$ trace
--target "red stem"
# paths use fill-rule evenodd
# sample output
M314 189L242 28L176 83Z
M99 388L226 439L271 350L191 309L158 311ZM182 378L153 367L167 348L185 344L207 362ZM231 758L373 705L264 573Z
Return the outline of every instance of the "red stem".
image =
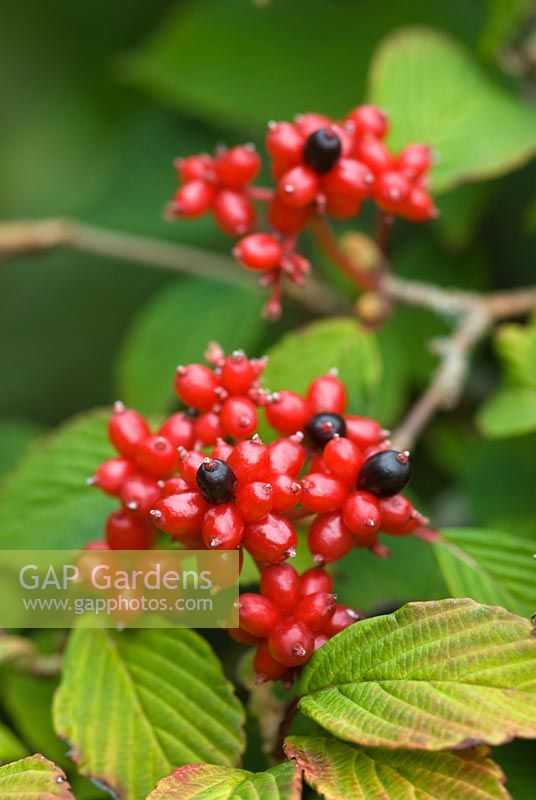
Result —
M316 217L311 224L314 237L320 246L328 256L341 270L345 274L356 284L362 289L367 290L377 290L379 283L379 272L366 269L362 267L344 253L340 248L329 224L324 218Z

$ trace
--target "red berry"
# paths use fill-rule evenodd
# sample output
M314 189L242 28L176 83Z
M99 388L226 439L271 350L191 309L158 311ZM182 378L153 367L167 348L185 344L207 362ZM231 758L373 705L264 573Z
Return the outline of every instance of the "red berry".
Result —
M203 446L209 446L215 444L225 434L221 425L219 414L212 411L200 415L195 421L193 426L195 438Z
M232 503L228 503L211 507L204 515L202 526L202 536L206 546L212 549L229 550L236 549L241 542L244 530L244 522L237 508Z
M204 454L193 450L191 451L187 451L183 448L179 448L179 454L178 467L180 476L184 479L189 486L196 489L198 488L197 481L197 473L199 468L204 461L206 457Z
M346 435L360 450L364 450L374 445L381 443L386 437L387 432L381 428L380 424L371 418L355 416L348 416L345 418L346 424Z
M184 493L163 498L156 503L151 515L156 526L173 537L181 538L184 534L194 534L200 531L205 513L209 508L199 492L186 492Z
M373 105L369 104L365 104L358 107L349 112L346 119L353 123L354 133L356 137L360 137L368 135L381 139L385 136L388 130L388 120L385 114L380 109Z
M214 215L217 222L223 232L231 236L242 236L253 226L255 219L255 212L253 204L244 194L228 189L221 189L217 194L213 205Z
M269 270L279 267L282 257L282 250L280 242L271 235L264 233L252 233L240 240L233 250L234 257L244 266L254 271L259 270Z
M305 462L306 457L305 448L301 445L299 436L294 438L284 438L276 440L268 446L271 469L274 473L289 475L295 477L299 474Z
M274 504L273 491L272 484L265 482L252 482L242 486L236 491L235 498L235 503L237 508L245 522L250 523L259 521L271 511Z
M358 448L349 438L339 437L336 436L327 443L323 452L323 459L328 471L346 483L351 485L355 484L360 468L363 462L363 457L361 452Z
M211 458L220 460L227 461L234 448L231 444L229 444L222 439L217 441L216 445L210 454Z
M410 190L410 185L407 179L402 173L394 171L386 171L377 177L376 183L374 189L374 200L384 211L395 213L401 210L409 196Z
M318 567L307 570L303 573L300 580L301 593L303 596L319 592L325 592L329 593L333 592L333 582L331 577L325 569Z
M271 599L276 605L280 609L287 612L293 609L297 604L301 596L300 579L295 569L291 566L287 564L267 566L262 573L260 581L260 592L266 597Z
M311 204L314 200L320 188L319 178L313 170L304 166L296 166L284 174L281 178L278 184L278 197L286 204L295 207L302 207Z
M307 137L321 128L328 128L332 126L332 120L324 115L313 112L308 112L308 113L297 115L295 124L297 128L303 136Z
M314 380L309 386L306 398L310 407L310 414L314 414L327 412L342 415L345 411L347 400L347 394L345 386L336 375L329 373Z
M359 202L369 196L374 182L374 175L368 166L355 159L346 159L342 158L336 165L323 179L322 187L330 202L331 198L354 202Z
M354 547L355 537L343 522L339 511L331 514L317 516L310 529L308 539L308 547L316 563L328 563L341 559Z
M180 446L190 449L194 444L194 421L192 417L182 412L178 412L169 417L161 426L158 431L159 435L165 437L176 449Z
M280 611L272 600L259 594L249 593L244 593L239 596L239 617L240 627L252 635L262 638L268 637L280 619Z
M332 193L326 196L325 212L327 215L340 220L346 220L358 215L361 209L362 204L361 200L349 197L335 195Z
M433 162L432 151L428 146L417 144L411 144L403 149L395 161L396 166L408 179L413 180L421 176L431 168Z
M290 163L296 163L301 159L305 137L294 124L284 122L270 124L265 143L267 152L274 158Z
M295 529L289 521L278 514L270 513L262 520L247 526L243 542L245 547L255 560L261 563L278 563L294 555L297 544L297 537Z
M378 499L373 495L368 492L362 491L351 493L344 503L342 513L343 521L353 534L366 536L377 531L381 523L381 514Z
M323 633L330 638L331 638L360 619L360 615L351 608L344 605L337 605L332 615L323 628Z
M371 136L366 136L356 144L356 152L357 158L367 166L377 176L390 169L392 165L392 158L386 146L379 140Z
M287 671L287 667L276 661L272 656L269 650L267 641L261 641L258 646L253 663L254 668L259 678L266 680L275 680L284 676Z
M261 164L261 160L253 146L245 145L240 145L228 150L218 157L215 163L215 171L218 182L231 189L241 189L255 178L259 171Z
M301 485L291 475L278 474L274 474L271 479L273 507L275 511L283 512L292 509L298 502L301 495Z
M412 521L412 517L414 510L410 501L402 495L397 494L390 497L380 499L380 509L382 517L381 527L386 533L393 534L404 532L407 525Z
M244 441L237 445L229 457L227 462L235 474L238 481L242 485L256 481L268 481L270 477L270 461L268 448L261 441L257 436L252 439Z
M173 472L177 465L177 452L175 447L164 437L160 435L148 437L139 447L137 451L136 460L140 468L151 475L160 478L165 478Z
M336 511L341 508L348 493L348 487L336 477L321 473L310 473L301 481L302 491L300 501L305 508L316 513L326 513Z
M292 619L287 619L281 621L272 632L268 640L268 644L270 653L276 661L288 667L298 666L306 662L314 650L314 642L312 634L303 624Z
M409 196L405 202L401 213L409 220L413 222L424 222L436 217L438 213L433 201L431 197L423 189L416 186L411 189Z
M161 497L167 497L176 494L180 494L191 490L191 488L187 482L183 478L175 477L167 480L160 486L161 490Z
M259 642L259 638L248 633L244 630L240 628L226 630L232 640L242 645L248 646L253 645Z
M189 182L180 187L176 193L170 205L171 211L175 214L186 217L197 217L202 215L208 211L212 206L217 196L213 185L204 180L195 179Z
M220 414L220 421L223 429L226 435L240 441L248 438L256 431L258 423L257 411L251 400L244 396L231 396L223 404Z
M139 473L127 479L122 486L120 493L120 497L123 504L127 509L133 513L144 517L161 497L161 490L156 479L148 475Z
M299 233L309 222L313 214L313 206L308 206L298 207L289 205L276 196L269 206L268 213L268 220L275 230L287 236Z
M216 390L220 385L218 377L206 366L198 364L191 364L184 367L182 366L178 367L175 378L175 389L180 399L187 405L203 411L209 411L218 402L218 396Z
M102 540L94 540L96 541L91 541L84 546L82 550L93 551L108 551L111 549L107 542Z
M308 630L313 632L317 632L324 628L330 619L335 609L335 595L331 593L320 592L307 595L300 600L293 613L293 618L305 625Z
M222 386L232 395L243 395L247 393L256 379L258 375L256 364L252 363L246 356L243 351L237 350L226 358L221 368L220 378Z
M199 154L184 158L180 158L175 161L175 165L179 177L184 184L196 180L205 180L211 177L213 169L213 160L208 154Z
M108 494L114 496L118 495L125 480L133 475L135 471L135 467L131 461L123 458L113 458L102 463L97 469L93 478L89 479L89 483L96 486Z
M128 458L134 458L139 446L150 434L150 430L148 424L142 416L136 411L127 409L120 403L116 403L114 407L114 413L109 422L108 427L108 433L110 441L118 451L124 456Z
M271 426L284 435L290 435L303 430L310 414L308 404L304 399L292 391L283 390L276 393L265 409L268 422Z
M314 642L314 651L316 652L321 647L329 641L329 637L323 633L320 633L315 635Z
M142 520L132 516L121 510L111 513L107 521L106 528L106 541L110 549L117 550L136 550L149 549L152 545L153 537L151 528Z

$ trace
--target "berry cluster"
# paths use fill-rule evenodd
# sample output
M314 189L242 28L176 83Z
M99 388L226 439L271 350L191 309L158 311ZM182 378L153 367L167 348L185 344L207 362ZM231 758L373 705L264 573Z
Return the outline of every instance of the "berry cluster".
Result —
M254 664L258 682L279 679L290 682L299 668L308 660L312 653L362 616L345 605L337 605L331 576L322 568L309 569L300 576L289 564L267 566L263 571L260 580L260 594L246 593L239 595L239 628L229 631L232 638L241 644L256 645Z
M400 493L410 479L409 453L392 450L387 432L373 419L347 414L347 391L334 370L313 380L303 396L291 391L271 393L260 384L266 360L249 360L241 350L226 357L219 346L212 343L206 356L210 366L194 364L178 368L174 384L180 399L189 407L170 416L154 434L143 416L117 403L107 433L119 456L101 464L89 482L121 501L121 508L109 516L104 542L90 542L88 549L149 549L159 528L184 548L203 550L247 550L261 570L260 593L240 596L240 629L231 635L240 642L257 644L256 669L263 678L290 677L320 644L356 619L347 608L335 605L331 580L321 566L342 558L354 547L368 548L381 557L388 552L378 539L380 533L405 536L428 523ZM297 554L297 520L307 526L309 549L316 567L300 576L285 561ZM279 438L265 445L256 433L259 407Z
M230 235L242 237L233 250L235 257L245 268L262 273L261 284L272 287L272 295L267 307L268 316L278 314L282 273L296 283L301 284L310 268L309 261L295 250L297 236L317 215L343 220L358 216L364 201L371 200L384 214L400 216L412 222L424 222L436 216L437 211L427 189L432 157L430 148L420 144L410 144L397 154L391 153L384 142L389 127L386 115L374 105L362 105L350 111L344 119L337 121L316 113L301 114L292 122L271 122L265 141L276 189L268 189L250 185L260 170L260 158L251 145L241 145L228 150L220 148L213 157L203 154L180 159L175 163L182 184L168 208L171 216L196 216L212 210L221 229ZM256 218L254 200L267 204L265 231L252 232Z

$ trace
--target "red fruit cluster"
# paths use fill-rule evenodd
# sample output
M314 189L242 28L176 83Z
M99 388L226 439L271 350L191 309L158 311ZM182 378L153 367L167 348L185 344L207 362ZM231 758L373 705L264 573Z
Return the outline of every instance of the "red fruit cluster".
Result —
M257 562L265 564L279 563L296 554L297 535L293 524L283 515L298 503L301 492L300 484L296 479L305 462L306 454L298 439L281 439L266 447L256 435L250 440L243 441L235 447L221 442L208 457L198 451L181 449L179 457L179 480L168 481L163 487L164 496L155 505L151 513L154 523L162 530L187 545L226 550L244 547Z
M198 414L193 423L193 443L180 443L189 448L195 443L196 447L214 446L219 439L229 439L239 441L249 438L256 432L258 425L257 406L263 404L265 395L260 387L259 378L266 365L266 359L248 359L243 351L237 350L227 357L217 343L209 345L206 357L210 365L194 364L177 367L175 379L175 389L180 400Z
M239 628L228 631L234 640L244 645L256 645L254 664L258 682L279 679L290 682L303 664L309 659L313 652L335 635L359 619L360 615L346 606L336 604L331 576L321 568L310 569L300 576L289 564L267 566L263 569L260 581L260 594L246 593L239 596Z
M430 147L420 144L410 144L398 153L391 153L384 141L389 127L386 115L374 105L362 105L350 111L343 120L334 120L317 113L298 115L294 122L271 122L266 137L266 148L271 160L271 171L276 184L275 189L250 186L260 169L260 158L250 145L241 145L228 150L218 150L215 156L199 155L177 160L176 165L182 184L169 207L172 214L178 216L197 216L212 209L220 227L231 236L243 236L233 250L236 259L247 269L262 273L261 284L273 288L267 310L268 316L278 314L281 277L283 273L296 283L302 283L310 268L309 261L295 250L296 238L315 217L321 215L344 221L358 215L365 200L371 200L383 213L402 217L413 222L424 222L436 216L437 211L427 189L432 157ZM266 230L250 233L255 223L254 200L266 203Z
M251 229L255 221L255 209L247 190L259 171L261 163L259 156L252 145L240 145L230 149L218 148L214 156L200 154L177 160L175 164L178 176L182 184L168 207L169 213L174 216L197 217L209 211L213 212L216 221L224 233L233 236L241 236Z

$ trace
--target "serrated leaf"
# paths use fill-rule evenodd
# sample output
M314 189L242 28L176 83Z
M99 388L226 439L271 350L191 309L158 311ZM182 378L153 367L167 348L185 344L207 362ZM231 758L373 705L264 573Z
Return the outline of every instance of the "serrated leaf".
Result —
M409 604L392 614L361 621L342 632L316 652L305 668L299 683L300 709L326 730L343 739L361 745L424 750L439 750L451 747L468 747L478 743L498 744L517 736L524 738L536 737L536 642L530 622L497 607L480 605L469 599L450 599L441 601Z
M479 411L477 418L479 428L484 435L490 438L503 438L531 433L536 430L536 388L503 388L489 399Z
M179 363L203 362L203 355L210 340L216 340L228 351L241 348L253 355L266 324L260 315L264 300L263 292L195 279L176 281L163 290L145 306L132 325L119 356L117 375L117 391L122 401L143 411L166 411L176 398L173 388L175 369Z
M285 762L262 773L253 773L245 770L231 769L219 766L199 764L188 764L176 770L169 776L162 779L146 800L298 800L301 796L301 771L294 762Z
M535 565L533 557L534 547L529 541L504 532L481 529L459 528L441 530L443 541L439 540L434 546L436 556L450 593L456 597L469 597L481 603L501 605L510 611L527 617L536 611L536 598Z
M41 427L30 421L14 418L2 418L0 421L0 478L3 478L17 463L25 453L30 444L41 432Z
M7 800L51 800L58 798L62 800L75 800L64 772L52 762L39 755L34 755L0 767L0 799Z
M521 166L536 153L536 110L499 86L485 73L468 51L444 33L426 28L407 28L397 30L381 43L372 61L368 92L370 100L387 110L393 122L389 145L398 150L410 141L431 144L440 156L432 172L432 186L435 191L442 192L466 182L495 177Z
M303 394L312 380L332 368L336 368L342 381L346 384L349 395L349 408L354 411L363 411L380 379L382 370L380 353L375 336L365 330L354 320L344 318L317 321L302 329L287 334L268 352L269 364L263 376L263 384L273 391L287 389Z
M102 493L88 488L85 482L87 477L93 474L99 463L113 455L105 433L109 411L96 411L74 418L48 435L34 442L16 469L4 483L0 492L0 515L2 522L0 533L0 545L5 548L45 548L69 549L84 545L88 540L100 537L106 515L113 507L113 501Z
M327 800L408 800L507 800L510 796L504 787L504 776L501 769L490 759L478 752L456 753L428 753L379 749L359 749L331 738L321 737L300 737L292 736L286 739L285 752L289 758L295 758L304 772L305 780Z
M200 761L231 766L236 764L243 748L243 709L223 675L220 663L205 640L192 630L129 630L120 634L109 631L74 630L66 652L62 681L54 702L54 720L57 733L71 743L73 757L81 774L93 777L110 787L124 800L138 800L149 792L159 780L177 766L194 761Z

